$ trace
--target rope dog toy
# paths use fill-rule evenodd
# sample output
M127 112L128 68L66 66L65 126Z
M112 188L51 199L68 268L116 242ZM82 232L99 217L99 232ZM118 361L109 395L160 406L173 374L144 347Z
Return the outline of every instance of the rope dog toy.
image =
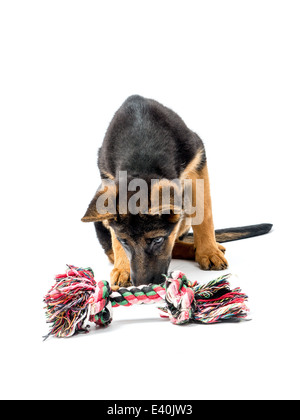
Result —
M230 274L224 275L203 285L196 282L191 283L181 271L174 271L165 276L165 282L161 284L151 284L137 287L133 286L127 288L121 287L116 291L112 291L107 281L100 281L96 283L93 272L91 268L79 268L69 264L66 273L55 276L56 282L45 296L44 300L45 304L47 322L52 324L49 332L43 339L47 339L51 334L57 337L68 337L80 332L87 332L89 327L88 322L93 322L101 326L108 326L112 320L112 309L118 306L130 306L134 304L164 302L165 306L160 308L160 316L169 318L173 324L179 325L193 321L203 323L214 323L229 319L238 320L246 317L248 309L245 302L248 297L237 288L231 290L228 279Z

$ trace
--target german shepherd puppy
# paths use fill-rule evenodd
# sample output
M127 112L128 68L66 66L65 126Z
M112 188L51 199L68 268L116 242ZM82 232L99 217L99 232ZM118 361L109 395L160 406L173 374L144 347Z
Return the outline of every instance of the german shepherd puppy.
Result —
M263 234L270 231L272 224L265 224L214 231L206 155L203 143L199 136L188 128L183 121L176 113L154 100L135 95L129 97L115 114L108 128L101 148L98 153L98 163L101 179L114 181L116 187L115 191L120 192L120 171L127 171L128 181L135 178L139 178L145 181L149 187L149 212L134 214L122 211L117 207L115 212L106 211L101 213L97 212L97 201L104 192L109 193L109 189L100 187L91 202L82 221L87 222L94 222L98 239L109 259L114 265L111 275L111 285L116 287L121 286L161 283L164 279L162 275L167 273L171 258L191 259L197 261L202 270L222 270L227 268L228 264L224 254L226 249L219 243ZM151 212L150 196L153 192L151 179L165 180L190 179L192 184L192 202L196 205L196 179L203 180L204 198L202 202L204 214L202 223L191 225L191 217L187 217L183 208L175 213L171 198L169 215L163 212L161 202L158 212ZM192 227L193 233L188 233Z

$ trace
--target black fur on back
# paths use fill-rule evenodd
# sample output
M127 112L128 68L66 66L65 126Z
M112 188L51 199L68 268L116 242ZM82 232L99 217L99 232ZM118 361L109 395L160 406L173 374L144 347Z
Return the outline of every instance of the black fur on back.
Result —
M203 143L199 136L188 128L181 118L174 112L154 100L144 98L138 95L133 95L126 100L115 114L109 126L98 154L98 164L101 174L105 178L107 172L116 179L119 171L127 171L129 175L139 178L149 175L158 178L174 179L179 177L181 173L196 154L199 149L203 150L200 166L204 165L206 158Z

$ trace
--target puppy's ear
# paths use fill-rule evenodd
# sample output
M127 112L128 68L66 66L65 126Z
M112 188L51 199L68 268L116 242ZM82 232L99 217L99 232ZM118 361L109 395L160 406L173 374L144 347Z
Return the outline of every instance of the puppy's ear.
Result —
M115 218L117 213L116 209L116 205L117 185L112 181L106 180L103 182L90 203L86 212L84 216L80 221L87 222L93 222L102 221L106 219L110 219Z
M149 214L169 215L170 221L176 223L180 218L182 211L182 193L181 184L174 181L166 180L164 179L152 184L151 189L151 204L149 210Z

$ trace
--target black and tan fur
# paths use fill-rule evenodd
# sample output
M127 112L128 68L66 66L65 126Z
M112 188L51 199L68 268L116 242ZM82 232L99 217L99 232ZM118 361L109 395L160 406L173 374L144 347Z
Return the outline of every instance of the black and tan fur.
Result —
M97 198L104 192L101 188L97 191L82 220L86 222L94 222L97 236L109 259L114 265L111 275L111 284L115 286L126 286L131 283L137 285L164 281L162 275L167 272L171 258L195 259L203 270L221 270L227 268L228 263L224 255L226 249L219 243L267 233L273 226L268 224L221 230L215 232L213 222L207 163L203 142L197 134L190 130L176 113L155 101L135 95L128 98L116 113L109 126L98 155L98 165L102 179L114 180L117 186L119 182L118 175L120 171L127 171L129 178L141 178L147 182L151 195L151 179L165 179L169 180L180 179L191 179L193 183L193 204L195 204L196 179L204 179L204 220L200 225L191 225L183 210L179 216L174 210L169 214L151 214L151 207L149 203L149 214L98 214L96 207ZM188 233L192 227L193 234Z

